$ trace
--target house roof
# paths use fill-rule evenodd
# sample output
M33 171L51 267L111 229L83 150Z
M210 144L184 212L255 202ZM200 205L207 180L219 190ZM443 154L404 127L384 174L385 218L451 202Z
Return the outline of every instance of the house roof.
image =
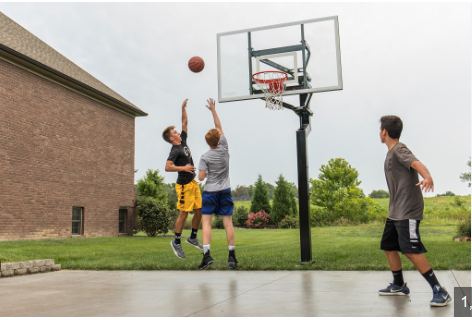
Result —
M0 50L15 57L31 65L31 64L73 85L80 90L84 90L101 100L105 99L121 109L136 116L146 116L146 113L114 91L85 71L28 31L12 20L0 11Z

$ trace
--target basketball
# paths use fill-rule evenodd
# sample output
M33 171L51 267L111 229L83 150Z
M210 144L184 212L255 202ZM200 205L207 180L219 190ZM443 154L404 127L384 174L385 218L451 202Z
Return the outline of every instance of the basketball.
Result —
M198 57L199 56L194 56L189 60L188 65L189 68L192 72L197 73L201 72L204 68L205 64L202 58Z

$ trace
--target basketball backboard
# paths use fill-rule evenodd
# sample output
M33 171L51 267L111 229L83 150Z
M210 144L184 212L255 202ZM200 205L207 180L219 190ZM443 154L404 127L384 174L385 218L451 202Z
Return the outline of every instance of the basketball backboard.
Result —
M262 71L283 71L289 74L284 95L290 95L338 90L342 89L342 81L339 30L337 16L313 19L217 34L218 62L218 76L219 102L225 102L261 98L265 97L252 78L253 74Z

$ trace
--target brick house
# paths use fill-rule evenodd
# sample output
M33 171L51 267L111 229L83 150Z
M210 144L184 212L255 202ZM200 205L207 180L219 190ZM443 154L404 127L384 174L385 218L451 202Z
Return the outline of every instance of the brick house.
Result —
M0 12L0 240L109 236L132 235L134 194L135 117L148 115Z

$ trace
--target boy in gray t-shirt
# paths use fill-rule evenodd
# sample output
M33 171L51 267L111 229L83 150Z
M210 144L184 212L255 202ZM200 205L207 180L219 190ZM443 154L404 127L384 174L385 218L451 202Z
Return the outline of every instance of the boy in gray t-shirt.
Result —
M398 116L383 116L381 120L380 134L381 142L386 144L389 150L386 157L384 168L386 178L390 194L389 212L381 242L381 248L385 253L394 278L393 282L387 288L379 290L379 295L407 295L410 291L403 279L402 270L402 264L399 251L406 256L429 283L433 291L433 298L430 303L431 306L446 306L452 299L448 293L439 283L429 263L423 254L427 252L421 240L419 232L419 225L423 217L424 205L422 191L434 191L434 183L428 170L399 139L404 125ZM422 176L423 180L419 182L418 173Z
M215 108L215 103L213 99L209 99L207 108L212 112L216 129L212 129L206 134L205 138L210 148L200 159L198 179L202 181L207 177L202 197L202 226L204 255L201 263L198 269L204 269L213 263L213 259L210 254L211 228L211 222L214 213L221 216L226 233L229 249L228 265L230 269L237 269L237 261L235 255L234 230L232 222L232 215L234 206L231 194L229 172L229 155L228 144L223 132L220 121Z

